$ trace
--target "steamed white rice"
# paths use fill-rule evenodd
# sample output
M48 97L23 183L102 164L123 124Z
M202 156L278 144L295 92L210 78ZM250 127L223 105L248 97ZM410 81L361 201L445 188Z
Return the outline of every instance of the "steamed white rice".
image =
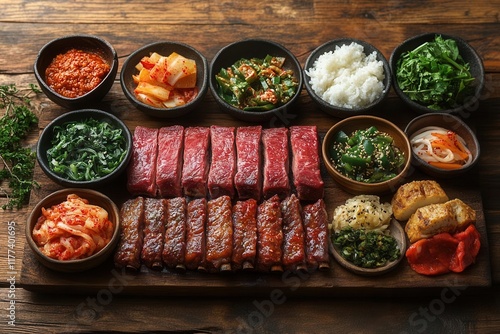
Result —
M377 61L375 51L367 56L363 51L363 46L357 43L353 42L349 45L336 46L335 50L326 52L318 57L311 68L305 71L310 78L310 84L315 93L325 101L335 106L353 109L363 107L369 105L381 96L384 90L383 80L385 79L384 70L382 61Z

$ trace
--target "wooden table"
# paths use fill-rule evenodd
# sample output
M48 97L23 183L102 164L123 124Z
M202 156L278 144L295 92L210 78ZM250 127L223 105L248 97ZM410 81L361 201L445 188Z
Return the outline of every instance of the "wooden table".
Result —
M232 296L225 294L205 297L188 294L177 296L133 296L122 294L117 290L75 295L34 293L24 290L19 283L25 246L24 225L30 206L43 195L59 188L36 170L34 177L42 182L42 188L32 192L31 204L20 210L0 212L0 295L1 313L0 333L112 332L258 333L393 332L421 333L426 332L469 333L499 332L500 328L500 201L498 197L500 186L500 38L499 32L500 1L450 2L369 1L337 2L327 0L266 2L262 1L142 1L44 1L24 2L4 0L0 17L0 84L15 83L20 86L35 82L32 67L38 50L50 40L67 34L85 33L99 35L113 44L122 63L131 52L148 43L170 39L184 42L195 47L210 60L221 47L236 40L249 37L268 38L283 44L297 56L302 66L311 50L330 39L347 36L362 39L377 46L387 58L398 43L418 33L437 32L459 36L471 43L483 59L486 72L486 85L478 111L465 120L476 129L481 145L481 157L478 169L466 177L453 181L480 192L486 228L492 286L479 288L455 287L452 282L437 289L416 289L404 292L388 289L380 294L362 294L351 289L348 293L330 296L297 296L293 294ZM210 93L206 96L204 105L192 117L178 120L158 120L144 116L130 105L123 95L118 78L109 93L96 107L120 115L132 129L138 124L155 126L173 124L194 125L223 124L234 121L228 116L220 113ZM289 120L290 124L316 124L322 133L338 120L319 111L303 89L299 104L300 115ZM52 118L66 111L43 96L35 100L40 131ZM397 113L404 113L404 120L416 116L391 92L384 111L388 118ZM8 237L7 222L16 223L14 268L9 266L7 247ZM26 144L35 147L39 131L33 131ZM374 278L376 285L383 285L383 277Z

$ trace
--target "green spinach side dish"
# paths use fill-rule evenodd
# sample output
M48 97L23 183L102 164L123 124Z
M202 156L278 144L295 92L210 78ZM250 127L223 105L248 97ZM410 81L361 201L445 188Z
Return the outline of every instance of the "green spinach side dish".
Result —
M336 169L343 175L356 181L368 183L377 183L392 179L398 174L405 161L404 155L400 149L394 145L392 137L385 133L378 130L374 125L366 129L354 131L349 137L343 130L337 133L333 144L330 148L330 158Z
M471 85L474 80L470 72L470 65L464 61L459 52L456 41L452 39L445 39L437 34L434 41L424 43L413 50L403 53L397 63L396 74L397 83L402 91L412 100L434 110L441 110L455 107L463 103L465 99L470 95Z
M298 83L293 75L293 71L284 69L283 66L285 61L285 57L275 57L268 55L263 59L255 58L247 59L243 58L237 61L228 68L222 68L215 78L218 84L218 94L223 100L237 108L248 111L264 111L271 110L285 104L297 93Z
M385 265L389 262L397 260L401 254L401 252L394 237L374 231L369 231L362 229L345 228L333 236L333 244L340 248L340 253L342 257L357 266L365 268L377 268Z
M126 141L125 137L121 129L116 128L107 122L90 118L83 121L68 122L60 126L54 127L54 135L51 143L53 146L47 151L47 155L50 169L60 176L70 180L81 181L89 181L101 178L113 172L125 158L127 152Z

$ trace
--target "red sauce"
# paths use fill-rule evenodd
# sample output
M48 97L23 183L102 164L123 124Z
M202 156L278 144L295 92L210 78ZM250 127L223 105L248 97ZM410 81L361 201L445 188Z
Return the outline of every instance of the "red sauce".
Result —
M65 53L57 55L47 68L45 73L47 84L55 91L61 95L70 98L81 96L89 92L99 85L104 78L110 71L110 67L100 55L93 53L75 49L71 49Z

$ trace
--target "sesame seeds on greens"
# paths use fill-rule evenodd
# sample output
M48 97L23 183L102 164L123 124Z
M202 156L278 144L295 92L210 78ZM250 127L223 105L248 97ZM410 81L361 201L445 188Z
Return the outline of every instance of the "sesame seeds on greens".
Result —
M344 175L356 181L368 183L377 183L392 179L398 174L405 161L404 155L399 148L394 145L392 137L387 134L379 131L376 127L372 126L366 129L354 131L350 136L340 130L336 135L334 143L330 148L330 158L336 169Z

